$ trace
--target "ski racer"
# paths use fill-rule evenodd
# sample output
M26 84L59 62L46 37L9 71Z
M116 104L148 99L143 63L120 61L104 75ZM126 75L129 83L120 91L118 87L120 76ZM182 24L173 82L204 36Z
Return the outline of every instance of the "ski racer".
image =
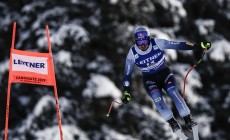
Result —
M158 111L165 121L169 123L171 127L173 132L175 132L181 128L174 116L171 110L165 102L162 96L162 88L166 91L168 96L170 97L175 105L177 110L179 114L184 120L186 125L190 131L192 131L192 127L197 125L197 124L192 117L190 110L184 100L179 93L178 90L175 79L172 72L168 66L165 58L164 49L187 50L207 50L211 48L211 42L202 42L195 44L188 42L180 42L170 41L163 39L159 39L154 37L150 37L150 34L147 27L143 26L138 26L134 32L134 39L135 43L130 49L127 55L123 79L123 89L124 91L121 99L123 103L128 104L131 100L130 88L131 84L131 76L133 72L133 69L135 65L141 70L143 77L143 82L145 89L148 94L153 100L156 107Z

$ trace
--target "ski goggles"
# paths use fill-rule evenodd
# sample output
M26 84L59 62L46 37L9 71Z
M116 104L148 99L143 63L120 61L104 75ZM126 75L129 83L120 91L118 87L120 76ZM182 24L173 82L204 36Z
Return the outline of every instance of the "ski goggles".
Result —
M148 32L144 31L139 31L141 32L136 32L134 35L135 40L143 40L148 39L148 35L149 37Z
M149 45L149 40L147 39L145 40L136 40L136 45L139 46L145 45Z

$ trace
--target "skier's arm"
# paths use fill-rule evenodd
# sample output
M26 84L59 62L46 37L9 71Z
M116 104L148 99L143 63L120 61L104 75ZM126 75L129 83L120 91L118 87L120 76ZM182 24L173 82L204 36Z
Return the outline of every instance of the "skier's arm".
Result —
M132 52L131 49L130 50L126 58L125 67L123 78L123 85L124 91L130 91L131 79L131 75L132 77L133 70L135 63L134 57Z
M201 51L202 47L198 44L196 44L188 42L184 42L170 41L163 39L155 39L156 44L161 48L159 49L165 50L163 49L168 49L183 50L198 50L200 49Z
M121 99L124 104L125 102L125 104L130 102L131 100L130 90L131 82L131 77L132 75L135 62L133 54L131 50L131 48L127 56L126 60L124 73L123 78L123 91L124 91Z

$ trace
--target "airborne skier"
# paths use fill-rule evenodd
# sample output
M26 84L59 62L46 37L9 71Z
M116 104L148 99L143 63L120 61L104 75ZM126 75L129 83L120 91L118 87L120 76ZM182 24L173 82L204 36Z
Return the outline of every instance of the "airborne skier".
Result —
M162 97L162 89L164 89L172 100L176 107L178 111L180 116L183 118L188 129L192 131L192 127L198 125L194 120L191 115L190 110L183 99L179 93L177 88L175 79L172 72L168 66L165 59L164 49L187 50L207 50L211 48L211 42L201 42L197 44L186 42L180 42L170 41L163 39L159 39L154 37L150 37L150 34L147 27L143 26L138 26L134 32L134 37L135 43L130 49L127 55L124 73L123 80L123 90L124 90L122 98L122 102L126 104L130 102L131 100L130 88L131 84L131 76L133 72L134 64L141 70L143 77L143 83L148 94L153 100L156 107L158 111L165 121L169 123L171 127L173 132L181 129L181 128L168 106L165 102Z

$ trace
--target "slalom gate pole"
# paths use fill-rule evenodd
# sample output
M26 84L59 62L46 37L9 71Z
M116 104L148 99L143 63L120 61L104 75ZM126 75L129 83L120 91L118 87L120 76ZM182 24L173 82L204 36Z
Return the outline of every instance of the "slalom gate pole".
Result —
M9 70L8 86L7 95L6 111L5 122L5 129L4 136L4 140L8 140L8 125L9 117L10 101L10 97L11 93L10 95L11 89L11 81L10 79L11 71ZM14 22L13 27L12 40L11 49L14 49L15 40L16 28L16 22ZM10 64L9 68L10 70L12 65L11 63L13 62L11 60L12 58L10 53Z
M58 121L59 128L60 134L60 140L63 140L63 135L62 128L61 117L59 104L58 99L58 95L57 91L56 80L53 80L55 81L54 88L54 93L56 105L56 109ZM48 46L49 52L52 58L52 56L52 52L50 38L49 33L49 29L47 24L46 29L46 33L48 42ZM55 76L55 74L54 69L50 70L54 73L54 79L56 79ZM52 63L53 63L53 59L52 59Z
M114 103L121 104L119 105L123 104L115 100L113 100L110 105L110 107L107 114L106 115L108 118L110 114L110 113Z
M56 109L58 121L60 134L60 139L63 140L63 136L62 127L61 118L60 109L58 101L57 87L55 85L54 88L54 93L56 104Z
M10 101L10 97L11 83L9 83L8 86L7 103L6 104L6 111L5 126L5 130L4 137L5 135L4 140L8 140L8 128L9 114Z

